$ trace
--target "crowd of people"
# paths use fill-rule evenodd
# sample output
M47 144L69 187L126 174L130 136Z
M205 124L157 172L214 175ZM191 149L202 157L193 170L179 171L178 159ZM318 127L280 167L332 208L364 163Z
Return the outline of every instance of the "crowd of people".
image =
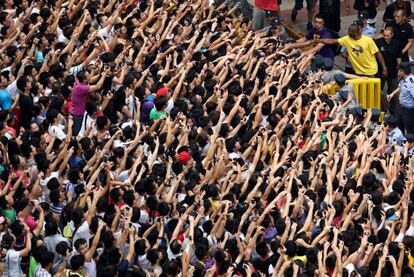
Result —
M329 20L323 12L313 16L309 34L295 42L289 37L278 14L278 2L266 1L158 0L32 0L0 0L0 270L5 277L95 276L157 276L275 276L414 276L414 81L409 62L409 53L414 37L400 0L387 7L387 25L382 33L368 36L371 14L361 11L345 37L340 38L324 24ZM362 108L348 79L369 78L380 75L388 92L384 99L385 121L380 121L380 110ZM340 54L348 59L349 71L334 69L334 58ZM265 2L273 3L269 10Z

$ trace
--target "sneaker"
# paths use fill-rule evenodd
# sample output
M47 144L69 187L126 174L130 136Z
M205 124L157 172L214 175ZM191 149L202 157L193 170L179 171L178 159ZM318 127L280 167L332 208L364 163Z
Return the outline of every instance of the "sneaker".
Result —
M308 22L307 25L306 29L308 30L306 31L310 31L313 27L312 22Z
M297 10L293 9L291 15L291 19L294 23L296 21L297 13L298 13Z

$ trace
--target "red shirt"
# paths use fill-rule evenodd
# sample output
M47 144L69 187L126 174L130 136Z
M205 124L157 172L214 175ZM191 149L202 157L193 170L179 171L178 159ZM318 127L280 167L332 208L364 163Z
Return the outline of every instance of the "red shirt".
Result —
M277 0L256 0L256 8L258 8L266 10L274 11L278 11L278 5Z

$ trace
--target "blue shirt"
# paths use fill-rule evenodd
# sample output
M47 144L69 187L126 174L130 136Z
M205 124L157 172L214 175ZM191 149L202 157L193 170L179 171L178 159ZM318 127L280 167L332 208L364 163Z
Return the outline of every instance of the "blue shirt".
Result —
M399 100L401 106L403 107L410 108L414 108L414 75L410 74L406 77L407 78L402 79L399 84L400 89Z
M9 110L14 102L13 99L6 89L0 89L0 108L3 110Z
M376 29L372 27L369 25L367 25L364 29L363 27L362 35L368 36L372 38L374 38L376 34Z
M395 140L397 144L401 146L405 138L401 130L397 127L388 133L388 137L389 143L391 143Z

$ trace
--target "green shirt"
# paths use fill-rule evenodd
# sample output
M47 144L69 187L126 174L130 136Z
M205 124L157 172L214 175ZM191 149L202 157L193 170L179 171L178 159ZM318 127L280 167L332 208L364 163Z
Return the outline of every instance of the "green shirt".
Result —
M0 208L0 211L3 216L7 217L10 221L10 223L13 223L17 218L17 216L15 210L13 208L6 210L2 210L4 209Z
M156 119L155 120L160 118L165 115L165 112L164 111L160 111L160 112L156 110L155 106L154 109L153 107L150 113L150 119L152 120Z
M29 265L29 269L28 276L31 277L35 277L35 275L36 271L40 264L31 256L30 259Z

